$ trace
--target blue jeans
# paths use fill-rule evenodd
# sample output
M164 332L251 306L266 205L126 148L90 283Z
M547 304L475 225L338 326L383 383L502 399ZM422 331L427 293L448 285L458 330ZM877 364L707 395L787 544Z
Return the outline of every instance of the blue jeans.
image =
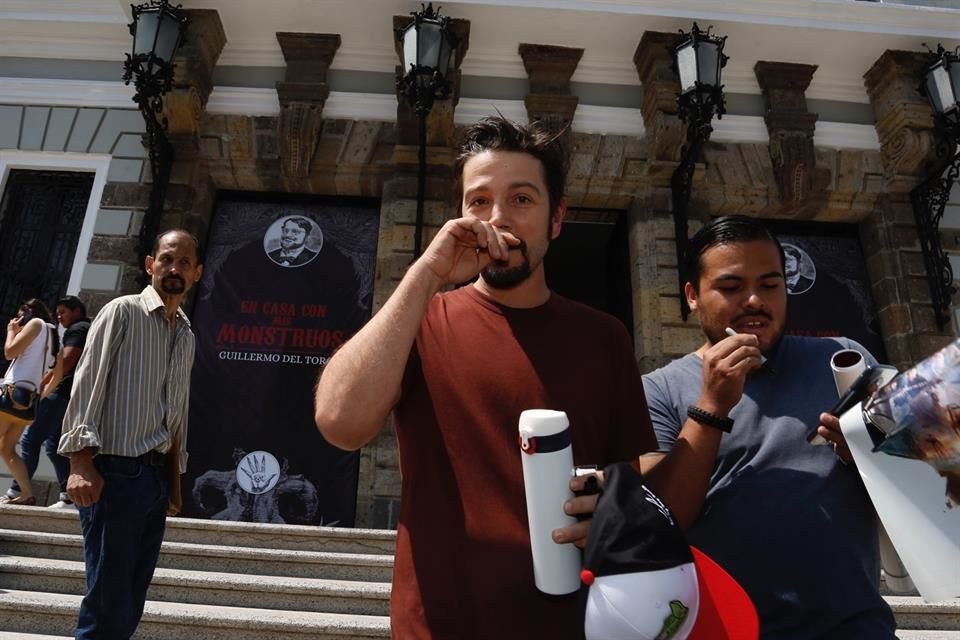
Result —
M41 446L45 443L47 455L54 467L61 493L65 492L70 469L69 459L57 453L62 423L69 399L69 397L55 392L40 401L37 407L35 420L24 431L19 442L21 456L27 469L28 476L32 478L38 466ZM12 492L19 493L21 489L15 479L11 486Z
M83 536L87 586L87 592L81 603L75 639L79 640L94 639L124 640L133 636L142 615L147 591L157 563L164 533L169 494L169 480L166 466L153 466L142 459L100 455L94 458L94 463L104 479L104 486L99 502L90 507L78 507Z

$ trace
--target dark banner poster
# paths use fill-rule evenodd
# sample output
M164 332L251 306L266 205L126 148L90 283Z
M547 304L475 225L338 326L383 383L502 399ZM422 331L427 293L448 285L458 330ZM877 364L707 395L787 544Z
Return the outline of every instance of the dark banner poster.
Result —
M340 202L329 204L262 200L236 195L221 198L216 204L192 321L197 338L197 352L192 382L188 469L183 482L184 515L224 520L350 526L354 523L359 454L340 451L323 440L313 422L313 389L320 367L326 359L370 318L380 210L375 203Z
M878 320L873 304L863 255L855 227L832 225L828 227L814 224L807 233L799 225L790 230L777 231L777 236L784 247L788 296L788 314L786 333L796 335L832 337L843 336L856 340L883 362L885 355Z

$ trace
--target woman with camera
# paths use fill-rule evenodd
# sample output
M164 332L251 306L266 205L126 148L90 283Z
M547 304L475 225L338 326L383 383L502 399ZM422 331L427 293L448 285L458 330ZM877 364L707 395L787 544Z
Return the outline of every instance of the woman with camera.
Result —
M8 504L35 505L36 501L26 467L16 452L16 445L25 427L34 420L38 403L44 389L53 389L58 381L55 367L58 362L59 338L48 308L38 299L30 299L21 306L16 316L9 321L4 346L5 359L12 360L0 384L0 455L21 488L20 496L0 498L0 502Z

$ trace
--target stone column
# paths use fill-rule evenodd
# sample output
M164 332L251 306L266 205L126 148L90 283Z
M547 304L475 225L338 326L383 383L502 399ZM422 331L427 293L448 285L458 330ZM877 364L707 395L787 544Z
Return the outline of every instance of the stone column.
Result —
M861 236L874 298L889 361L901 369L911 366L951 341L953 335L937 331L909 192L926 177L929 166L935 155L932 109L918 90L928 59L925 53L887 50L864 76L874 113L880 142L884 174L884 192L873 211L861 225Z
M785 209L792 210L805 206L810 207L813 200L822 199L827 179L815 180L816 156L813 140L818 115L808 111L805 95L817 67L813 65L760 61L753 68L767 104L765 119L770 138L770 152L781 202Z
M373 305L376 312L394 291L413 258L418 184L419 118L403 99L398 99L397 139L392 158L393 172L383 182L376 278ZM426 175L422 248L426 248L440 226L455 215L457 210L452 171L455 154L454 110L458 101L461 77L460 68L469 45L470 21L453 19L448 24L457 42L447 77L452 86L449 99L435 101L427 119ZM377 438L362 450L359 472L356 520L359 527L392 528L396 526L399 509L400 477L395 435L391 416L386 427ZM413 18L409 16L394 16L395 50L402 64L402 48L399 35ZM395 71L398 82L406 71L398 64Z
M211 217L215 194L215 189L207 168L200 155L200 129L207 101L213 88L212 75L220 55L227 41L218 12L214 10L197 9L184 11L190 20L186 42L179 52L173 90L165 100L165 112L170 122L168 134L175 151L175 161L167 196L167 210L164 215L161 227L181 226L191 230L204 240Z
M280 31L276 35L287 64L285 80L275 83L281 108L277 123L277 138L281 167L284 175L293 180L307 178L321 132L323 108L329 95L329 86L326 80L327 72L341 43L340 34L285 33Z
M643 33L633 58L643 89L643 99L641 111L650 147L651 173L668 184L673 171L680 159L685 133L685 126L678 118L677 97L680 89L679 82L673 69L673 62L670 50L679 38L679 34L647 31Z
M671 177L680 160L686 127L677 116L677 98L680 86L674 71L671 50L680 34L647 31L643 33L633 59L643 88L642 115L645 127L644 145L646 158L644 170L645 188L635 199L629 214L636 357L642 371L649 371L697 347L702 341L702 334L695 320L682 321L680 314L680 301L677 283L676 242L672 214ZM701 183L704 173L702 167L697 167L694 183ZM690 232L697 230L697 221L690 219ZM691 211L696 209L691 201Z
M392 160L394 167L393 177L384 181L382 197L381 240L378 250L378 285L374 293L374 309L379 308L393 290L413 258L419 163L419 117L403 98L398 98L397 143L394 148ZM455 159L454 140L455 132L454 111L459 99L461 76L460 68L469 44L469 21L452 19L448 25L457 41L447 76L451 89L450 98L435 101L426 121L426 175L422 248L426 247L438 228L453 215L455 201L451 169ZM408 16L394 16L395 50L400 61L395 70L397 82L406 74L402 64L402 45L399 36L412 19Z
M184 42L176 55L173 88L164 98L164 114L168 119L168 137L174 145L177 160L195 159L199 151L200 118L213 88L212 74L218 59L226 43L226 37L217 10L183 10L190 22Z
M561 140L564 149L569 152L569 146L571 127L579 99L571 91L570 80L585 50L557 46L521 43L518 50L529 78L529 92L525 99L529 122L539 121L551 132L562 133Z
M174 161L159 228L184 227L197 234L203 243L212 211L214 192L213 184L200 156L200 126L205 106L212 89L212 73L226 40L219 15L215 10L183 10L190 21L184 42L176 56L172 89L164 97L163 117L167 122L167 136L174 150ZM137 224L131 224L129 237L100 239L95 234L91 247L91 259L95 259L93 249L103 250L103 243L109 239L117 255L123 256L127 263L122 272L117 295L140 291L140 279L145 269L137 255L137 245L142 226L142 212L147 206L150 192L149 167L144 167L144 180L139 183L108 183L103 191L102 207L138 211Z

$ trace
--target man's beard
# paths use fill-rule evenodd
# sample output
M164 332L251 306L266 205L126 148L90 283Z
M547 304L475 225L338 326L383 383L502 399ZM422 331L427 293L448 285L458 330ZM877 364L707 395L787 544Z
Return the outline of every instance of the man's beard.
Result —
M524 258L520 264L510 267L507 261L494 261L482 270L481 274L485 283L494 289L505 290L513 289L530 277L532 271L527 251L527 244L521 239L518 247L511 247L511 251L518 250Z
M186 287L184 279L178 276L166 276L161 281L161 288L164 294L177 295L184 293Z
M298 243L294 240L281 240L281 248L285 251L291 252L295 251L299 248L303 247L305 243Z

